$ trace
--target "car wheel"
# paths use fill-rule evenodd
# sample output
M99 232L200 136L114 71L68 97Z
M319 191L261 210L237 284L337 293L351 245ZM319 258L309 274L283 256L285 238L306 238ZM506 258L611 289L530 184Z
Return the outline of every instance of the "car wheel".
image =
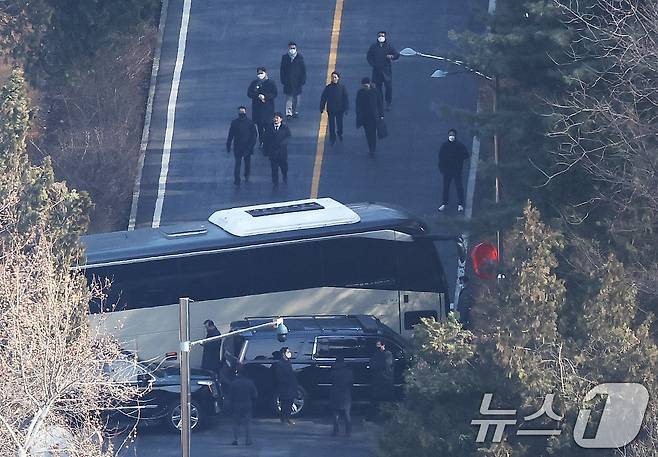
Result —
M301 415L302 411L309 401L308 395L302 386L298 386L297 397L293 400L291 416L296 416ZM280 416L281 410L281 403L279 398L277 397L275 401L275 413Z
M168 428L175 433L179 433L182 425L181 410L181 403L178 401L171 404L169 408L166 420ZM191 400L190 407L190 426L191 430L198 430L205 424L206 420L205 414L198 404Z

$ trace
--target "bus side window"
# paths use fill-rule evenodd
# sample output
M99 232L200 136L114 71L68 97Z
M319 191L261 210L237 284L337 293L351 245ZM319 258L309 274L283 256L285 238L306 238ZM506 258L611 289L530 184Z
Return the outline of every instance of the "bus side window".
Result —
M412 330L414 326L421 323L421 318L432 318L438 322L438 315L436 310L422 310L420 311L409 311L404 313L404 328L407 330Z
M428 240L416 240L412 242L401 242L397 243L398 263L398 274L400 290L405 291L434 292L444 292L445 284L444 273L437 254L434 244Z
M395 246L396 242L363 237L354 237L329 240L323 242L323 252L325 259L325 277L327 286L394 290L397 289L395 269Z
M252 279L251 293L255 294L323 287L323 269L322 254L317 244L313 242L304 242L293 244L254 248L250 253L251 266L248 271Z

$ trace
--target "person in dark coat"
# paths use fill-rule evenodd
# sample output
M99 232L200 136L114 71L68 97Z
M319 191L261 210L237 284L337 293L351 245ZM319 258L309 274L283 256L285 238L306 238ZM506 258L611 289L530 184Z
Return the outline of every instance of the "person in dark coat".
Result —
M392 99L392 67L391 62L398 59L400 55L396 49L389 42L385 31L378 32L377 42L371 45L367 54L367 60L372 68L372 81L376 86L381 96L384 97L382 85L386 87L385 98L387 106L387 110L390 110Z
M368 77L362 79L362 87L358 92L356 98L356 129L363 127L367 141L370 155L373 156L376 149L377 134L376 132L378 120L384 118L381 95L372 86Z
M323 113L326 107L327 111L331 146L336 143L336 132L341 142L343 139L343 117L347 112L349 108L349 102L347 92L344 86L340 84L340 74L334 70L331 74L331 83L326 86L321 95L320 108L320 112Z
M331 371L331 380L332 384L330 392L330 403L332 407L334 419L332 436L337 436L339 429L339 423L340 415L343 415L345 422L345 433L348 438L351 434L351 402L352 404L351 392L353 384L353 374L351 369L345 364L343 356L337 356L336 361Z
M238 445L238 436L240 427L244 422L245 430L245 445L252 445L251 434L251 421L254 403L258 395L256 387L253 381L242 374L242 367L239 367L236 376L230 384L228 395L230 408L233 421L233 445Z
M288 52L282 56L280 67L280 79L286 99L285 109L287 118L294 117L299 117L298 108L301 102L302 87L306 82L306 68L303 57L298 51L296 43L290 42L288 45Z
M390 400L393 395L394 380L393 359L392 353L386 349L384 341L376 341L376 349L370 360L371 382L371 407L370 411L371 417L375 417L380 402Z
M257 128L253 121L247 117L247 108L241 105L238 109L238 117L232 121L229 130L226 146L227 153L230 153L232 145L235 159L234 172L234 184L240 186L240 172L242 160L244 162L244 176L245 182L248 182L250 173L250 161L257 138Z
M297 397L298 387L298 383L291 364L292 352L288 347L281 348L281 359L276 363L275 370L276 392L280 401L281 409L281 422L291 425L295 423L291 419L292 408L293 400Z
M276 112L273 117L273 122L266 127L263 136L265 154L269 156L271 164L271 168L272 182L275 189L279 187L279 170L280 168L284 184L287 183L288 163L288 154L287 147L291 134L290 130L287 125L283 124L282 113Z
M212 371L219 375L220 363L220 352L221 340L218 340L202 343L203 347L202 362L201 367L202 369ZM206 330L206 338L209 338L221 335L220 331L216 327L212 320L204 320L204 326Z
M439 169L443 177L443 199L439 211L441 212L445 210L449 202L450 186L451 182L454 181L458 196L458 212L464 212L464 192L462 179L463 167L463 163L469 158L469 154L464 144L457 140L457 131L451 128L448 133L448 140L441 145L439 153Z
M252 118L258 127L259 132L260 146L263 147L263 139L262 135L266 126L271 122L275 109L274 101L278 93L276 84L271 80L268 77L265 67L258 67L257 72L257 79L251 82L247 92L248 97L252 100Z

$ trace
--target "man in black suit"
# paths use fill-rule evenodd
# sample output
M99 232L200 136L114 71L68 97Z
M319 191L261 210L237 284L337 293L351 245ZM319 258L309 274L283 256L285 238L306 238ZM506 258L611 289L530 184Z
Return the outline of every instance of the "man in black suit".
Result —
M229 131L226 146L227 153L230 153L232 144L235 158L234 175L234 185L240 186L240 174L241 164L243 160L245 165L244 170L244 176L245 182L248 182L250 171L250 160L257 137L257 128L253 121L246 116L247 108L241 105L238 109L238 117L232 121Z
M333 147L336 141L336 132L341 142L343 139L343 115L349 110L349 102L347 92L344 86L339 82L340 76L338 72L333 71L331 75L331 83L326 86L321 95L320 108L320 113L324 112L326 106L329 124L330 142Z
M281 422L292 426L294 423L291 419L293 401L297 397L298 389L298 383L291 363L292 351L287 347L281 348L281 359L275 365L275 372L276 392L280 401L281 409Z
M282 56L280 67L280 80L283 87L284 94L286 95L285 108L287 118L298 117L298 107L301 102L302 87L306 82L306 68L303 57L298 51L295 41L288 44L288 52Z
M248 378L242 374L242 367L239 367L235 378L230 384L228 395L233 421L233 445L238 445L238 437L240 425L244 424L246 434L245 445L252 445L250 424L252 416L253 406L258 394L255 384Z
M332 436L337 436L339 429L339 423L340 415L343 415L345 422L345 433L348 438L351 434L351 409L352 401L351 392L353 384L353 374L351 369L345 364L343 355L336 356L336 361L331 371L331 380L332 384L330 392L330 401L334 416Z
M288 154L287 147L289 139L291 135L290 129L283 123L283 117L281 113L275 112L273 118L273 123L269 125L265 128L264 139L264 148L265 154L269 156L271 163L272 182L275 189L277 189L279 184L279 170L280 168L284 184L287 183L288 171Z
M253 120L258 126L260 138L260 146L263 147L263 135L266 125L270 123L275 109L274 100L278 93L277 87L274 81L270 80L265 67L258 67L257 72L257 78L250 85L247 92L248 97L252 100L252 116Z
M398 59L400 55L396 49L389 42L385 31L378 32L377 42L372 44L367 53L367 60L372 68L372 81L376 86L381 96L384 97L382 85L386 87L385 98L387 106L387 110L390 110L392 99L392 67L391 62Z
M382 100L380 95L377 90L372 87L369 77L362 78L362 87L358 92L356 98L356 128L364 127L370 155L372 157L376 151L377 129L377 122L384 117L383 112Z

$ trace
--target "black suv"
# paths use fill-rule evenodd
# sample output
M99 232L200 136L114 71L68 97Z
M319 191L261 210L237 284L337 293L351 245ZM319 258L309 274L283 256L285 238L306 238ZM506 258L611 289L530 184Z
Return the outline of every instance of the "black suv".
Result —
M223 361L234 367L235 361L244 365L245 374L254 381L259 391L259 407L279 409L278 401L276 397L273 366L280 354L280 348L288 346L293 354L291 361L297 377L299 386L298 396L293 405L293 414L299 414L310 401L327 401L329 397L330 372L337 355L341 355L354 371L353 402L369 400L371 379L369 361L375 350L377 340L383 340L394 358L394 383L397 396L401 395L404 370L407 366L404 350L405 340L390 328L371 315L319 315L315 316L283 316L285 324L289 331L285 343L277 341L275 331L268 328L229 337L223 341L221 352ZM242 329L270 321L271 317L249 317L231 323L230 330Z
M104 368L115 382L132 384L144 388L144 394L137 400L129 404L119 405L110 413L111 418L118 423L137 423L141 425L158 424L164 423L172 431L178 432L180 428L181 415L180 400L180 369L173 361L166 361L160 364L148 364L126 357L115 360ZM190 379L191 405L190 412L192 429L197 429L207 425L211 417L219 413L221 408L221 397L218 380L213 372L192 369Z

